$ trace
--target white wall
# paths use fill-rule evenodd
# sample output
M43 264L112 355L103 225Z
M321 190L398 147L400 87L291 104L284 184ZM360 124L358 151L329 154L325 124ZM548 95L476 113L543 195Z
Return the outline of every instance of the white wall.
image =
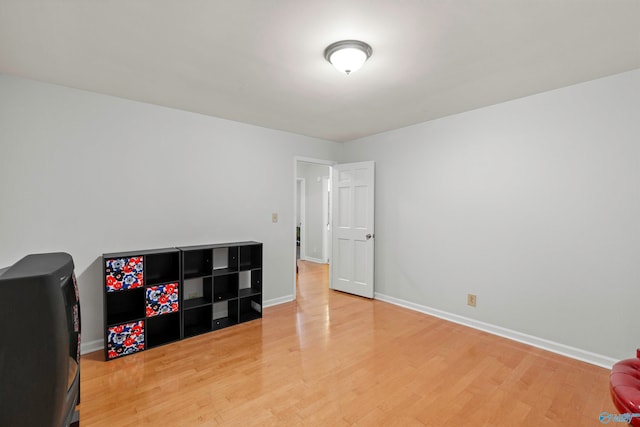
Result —
M640 294L640 70L626 73L509 102L345 143L342 161L376 160L376 292L417 305L440 310L614 359L631 357L640 342L638 323ZM477 293L477 308L466 307L466 293Z
M102 295L100 255L105 252L251 239L265 242L265 301L291 297L293 247L293 156L346 161L376 160L376 292L617 359L631 356L640 339L636 322L640 272L640 71L634 71L386 133L341 145L306 137L12 77L0 74L0 266L9 265L28 253L65 250L74 256L80 286L84 345L102 338ZM467 292L478 294L478 308L472 309L465 305ZM279 223L271 224L271 212L279 213Z
M67 251L74 257L80 290L85 350L102 338L102 274L100 258L101 253L231 241L256 240L264 243L264 300L292 298L294 234L293 225L292 160L297 155L331 160L338 157L339 144L215 118L7 76L0 74L0 266L10 265L28 253ZM279 213L279 223L271 223L272 212Z
M305 212L306 242L304 242L305 253L300 256L318 262L326 262L323 253L324 244L323 239L324 232L326 227L323 218L323 202L327 196L326 192L323 188L322 178L330 176L330 167L326 165L298 162L298 178L305 178L305 200L306 198Z

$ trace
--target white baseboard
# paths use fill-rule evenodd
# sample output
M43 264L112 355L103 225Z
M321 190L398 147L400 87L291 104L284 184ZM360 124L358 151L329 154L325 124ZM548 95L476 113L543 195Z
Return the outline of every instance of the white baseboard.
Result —
M263 308L269 307L285 303L290 302L295 300L293 296L294 295L286 295L286 296L268 300L264 300L263 303Z
M85 354L101 350L105 349L104 348L104 340L102 339L98 339L100 340L96 340L88 342L81 342L81 354Z
M322 264L326 264L328 263L324 260L312 257L307 257L309 256L303 258L305 259L302 260L307 261Z
M617 360L609 357L541 338L519 332L440 310L430 307L414 303L375 292L375 299L416 311L469 327L539 348L574 359L605 368L610 369Z

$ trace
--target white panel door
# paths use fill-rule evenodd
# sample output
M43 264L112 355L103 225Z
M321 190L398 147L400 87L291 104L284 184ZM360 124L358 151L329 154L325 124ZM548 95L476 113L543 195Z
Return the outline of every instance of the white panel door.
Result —
M373 299L374 293L374 194L375 166L374 162L359 162L334 166L332 178L332 233L331 288L337 290L354 294Z

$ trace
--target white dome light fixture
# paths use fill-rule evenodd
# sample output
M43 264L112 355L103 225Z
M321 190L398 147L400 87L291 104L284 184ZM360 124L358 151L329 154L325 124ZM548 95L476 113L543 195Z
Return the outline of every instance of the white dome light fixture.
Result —
M365 62L372 54L372 49L370 45L361 41L353 40L344 40L333 43L326 48L324 54L326 60L330 63L338 70L347 74L347 75L360 69Z

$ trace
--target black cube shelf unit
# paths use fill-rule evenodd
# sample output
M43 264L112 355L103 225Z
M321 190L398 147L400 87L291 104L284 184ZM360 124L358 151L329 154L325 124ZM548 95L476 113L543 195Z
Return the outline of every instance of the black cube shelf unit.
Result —
M103 254L104 283L105 359L109 360L182 339L256 319L262 318L262 242L238 242L129 252Z

